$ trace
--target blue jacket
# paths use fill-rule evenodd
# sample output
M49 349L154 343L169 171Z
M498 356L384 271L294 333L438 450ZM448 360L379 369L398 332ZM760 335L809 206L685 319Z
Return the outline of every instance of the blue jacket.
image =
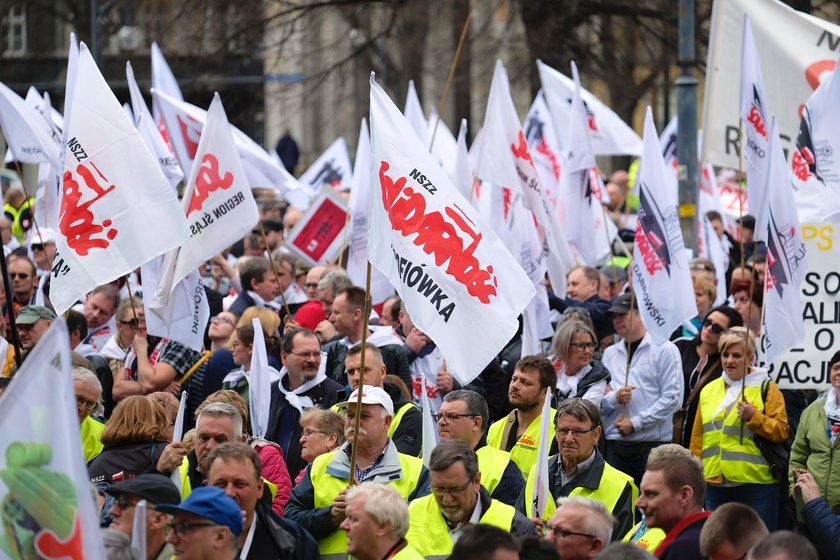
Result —
M821 497L803 505L801 512L804 523L808 528L816 543L822 557L840 558L840 517L832 511L825 500Z

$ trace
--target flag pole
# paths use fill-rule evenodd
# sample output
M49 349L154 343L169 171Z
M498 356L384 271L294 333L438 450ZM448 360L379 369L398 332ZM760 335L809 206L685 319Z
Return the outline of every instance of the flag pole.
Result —
M25 182L23 178L23 173L19 162L15 159L15 164L17 172L21 180L21 185L26 199L25 204L30 200L30 196L28 193ZM37 220L36 220L34 208L30 207L32 211L32 222L41 245L44 246L43 238L40 231ZM52 260L44 247L44 252L47 259L49 269L52 269ZM47 189L45 188L45 194Z
M273 273L278 284L279 291L287 318L291 321L292 315L285 297L284 291L280 283L280 279L272 253L269 249L269 246L264 228L262 224L261 218L258 222L259 230L266 248L269 253L269 260ZM295 274L293 270L291 274Z
M746 329L744 333L744 345L746 350L747 346L747 342L750 330L750 321L753 302L753 294L755 286L755 271L753 270L750 282L748 307L747 311ZM746 402L745 393L745 378L747 374L746 357L745 358L744 376L742 380L740 400ZM744 424L743 418L740 422L740 439L739 444L743 444ZM759 335L761 332L761 325L759 325ZM742 253L742 263L744 258L743 251ZM762 317L764 307L762 304ZM743 240L742 242L742 250L743 248Z
M627 333L624 340L627 342L627 355L625 377L625 382L624 386L628 386L631 360L631 356L630 347L632 343L628 339L630 332L632 329L632 312L635 302L635 293L633 288L631 286L630 293L630 310L628 320ZM623 406L622 416L626 417L627 411L627 406L626 402ZM632 258L630 263L632 266ZM631 268L629 264L627 268Z
M136 313L136 309L133 295L131 289L129 279L129 273L124 276L126 287L128 294L131 308L133 317L139 328L139 321Z
M361 410L364 382L365 363L367 336L369 328L368 322L370 313L371 298L370 294L371 274L372 270L370 261L368 259L366 273L365 302L363 308L363 327L361 343L359 383L356 390L357 394L356 410L353 437L351 447L351 453L349 471L349 486L353 486L359 483L355 477L355 472L357 453L357 443L360 426Z

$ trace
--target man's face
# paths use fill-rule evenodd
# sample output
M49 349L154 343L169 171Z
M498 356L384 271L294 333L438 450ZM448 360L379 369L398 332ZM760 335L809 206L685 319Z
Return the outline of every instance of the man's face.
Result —
M12 231L12 226L7 218L3 217L0 221L0 239L3 245L8 245L11 239Z
M29 350L36 345L42 336L46 333L52 322L51 320L42 318L30 325L26 325L18 324L17 326L22 346L24 350Z
M249 237L246 237L243 244L243 255L248 256L264 256L265 248L261 242L252 243Z
M582 462L591 456L600 436L600 426L592 426L588 420L580 420L569 414L564 414L556 419L555 435L564 465L572 467Z
M96 388L85 382L74 380L74 391L76 396L77 406L77 412L80 423L97 407L100 394Z
M472 511L478 498L480 483L480 477L478 473L474 480L470 480L462 461L456 461L446 469L441 471L430 471L431 481L431 488L434 498L437 503L444 518L451 523L459 523L465 521Z
M708 555L708 560L742 560L747 557L749 550L756 543L748 539L744 539L739 545L735 545L728 540L724 540L719 547Z
M582 269L574 269L569 275L567 281L567 295L573 299L579 301L584 301L592 296L597 294L598 290L598 282L595 280L591 280L586 277Z
M169 531L165 541L173 545L176 560L204 560L210 558L218 558L218 550L219 532L224 529L217 526L202 526L211 522L207 519L187 512L178 512L173 516L172 523L176 527L183 523L194 524L202 524L185 528L181 534L176 534L175 530Z
M640 318L637 312L633 310L626 313L613 314L612 321L617 335L621 338L626 338L628 335L628 331L631 327L634 332L637 331L638 325L640 322Z
M332 307L332 311L328 318L335 328L339 336L353 336L356 332L361 312L351 308L344 293L337 296L333 302Z
M468 412L467 402L460 400L452 400L454 401L443 402L439 410L439 419L437 425L441 439L455 439L460 440L472 445L472 440L479 428L480 422L479 417L465 416Z
M718 238L722 239L724 234L724 226L722 220L716 219L710 221L713 228L718 237Z
M131 536L133 532L133 527L135 508L140 499L139 497L128 494L122 494L115 499L108 511L108 513L112 519L109 529L119 531Z
M753 269L756 276L756 284L763 288L765 281L767 269L767 262L754 262L753 265Z
M84 306L84 314L90 329L95 329L100 327L107 323L114 314L115 310L114 301L103 293L99 293L87 296Z
M219 458L213 461L207 474L207 485L217 487L224 491L226 495L234 499L246 515L246 519L251 520L257 503L262 496L264 488L262 481L256 475L253 464L247 459L240 460L233 458L227 460Z
M143 307L137 307L133 313L130 308L126 310L122 317L118 317L116 322L117 332L121 334L124 339L131 340L136 333L141 333L145 332L145 312Z
M657 527L663 529L667 534L682 518L682 512L680 496L678 492L672 492L665 482L664 472L660 470L655 471L645 471L640 486L640 494L635 506L644 512L646 519L647 527Z
M329 318L332 311L332 307L334 303L335 296L333 292L332 288L328 287L323 289L316 289L317 295L317 299L321 302L322 306L322 310L325 316Z
M49 270L51 264L54 260L55 250L56 246L54 241L49 241L44 244L39 243L36 236L35 240L31 245L33 259L37 267L42 270Z
M274 275L272 270L266 270L261 280L253 279L251 281L251 289L260 296L263 300L268 301L274 300L279 294L279 288L276 277Z
M554 544L562 560L583 560L594 558L606 543L601 542L600 540L588 535L585 529L585 523L588 511L582 508L568 505L564 505L556 510L548 524L550 531L546 538ZM559 536L558 531L564 532L565 536Z
M280 289L285 292L285 291L295 279L291 263L288 261L285 261L278 263L277 268L278 275L280 282Z
M229 416L215 416L203 415L199 419L196 429L196 453L199 464L203 462L205 454L218 445L229 442L234 441L234 430L233 419Z
M383 387L386 373L386 368L380 359L378 359L371 351L365 350L365 367L364 384L380 387ZM355 390L359 385L361 366L361 352L345 357L345 364L346 372L351 390Z
M292 351L288 353L281 351L281 360L288 370L290 375L302 382L315 378L319 369L321 361L320 346L317 337L311 336L307 336L299 332L294 338L292 342Z
M323 266L314 266L306 275L304 286L303 286L307 297L311 300L318 299L318 291L317 287L322 275L325 270Z
M544 388L540 386L539 377L539 373L535 370L524 370L516 369L511 379L509 387L509 400L512 406L519 409L528 410L536 406L540 405L544 396Z
M741 240L746 244L752 244L754 237L754 231L743 227L739 225L738 228L738 232Z
M383 407L377 404L363 404L361 414L358 441L359 446L367 448L380 448L384 447L387 441L387 434L391 421L391 416L382 417ZM354 404L347 405L347 411L345 419L345 439L352 442L355 425L356 410L358 405Z
M394 304L396 300L394 298L390 298L383 303L382 312L380 318L380 324L384 326L396 327L397 326L396 322L392 320L392 309Z
M27 259L17 258L8 265L8 270L11 283L11 288L16 300L20 303L28 303L30 297L34 286L34 276L32 267Z
M386 535L388 527L380 527L374 519L365 511L366 497L358 496L346 504L346 516L340 527L348 536L347 553L353 555L362 552L374 550L378 547L378 541Z

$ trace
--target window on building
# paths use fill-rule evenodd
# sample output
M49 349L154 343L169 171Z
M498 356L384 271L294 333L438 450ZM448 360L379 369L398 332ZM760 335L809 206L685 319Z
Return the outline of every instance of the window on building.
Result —
M25 53L27 48L26 11L24 6L9 8L2 23L3 51L4 55L21 55Z

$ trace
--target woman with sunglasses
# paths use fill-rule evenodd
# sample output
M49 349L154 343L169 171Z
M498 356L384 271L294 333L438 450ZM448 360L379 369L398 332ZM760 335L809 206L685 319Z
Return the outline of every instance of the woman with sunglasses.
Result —
M674 443L679 443L685 447L689 446L700 393L707 384L719 378L723 369L718 348L718 344L721 334L730 328L743 326L741 315L734 309L724 304L710 310L699 327L699 333L693 338L681 338L674 342L680 352L685 386L682 408L674 414Z
M737 502L751 506L762 519L770 533L778 528L779 504L778 481L755 441L755 437L781 444L788 436L790 431L783 397L778 387L769 377L766 370L752 366L755 354L755 338L746 327L734 327L723 333L718 342L723 370L720 378L711 382L701 391L691 439L690 449L703 463L706 486L705 508L711 511L726 503Z
M552 342L551 348L555 358L553 363L558 374L556 387L554 393L558 404L569 398L583 398L600 407L607 385L610 380L610 373L598 360L593 358L593 353L596 347L596 336L593 330L585 323L575 320L566 320L558 326Z

